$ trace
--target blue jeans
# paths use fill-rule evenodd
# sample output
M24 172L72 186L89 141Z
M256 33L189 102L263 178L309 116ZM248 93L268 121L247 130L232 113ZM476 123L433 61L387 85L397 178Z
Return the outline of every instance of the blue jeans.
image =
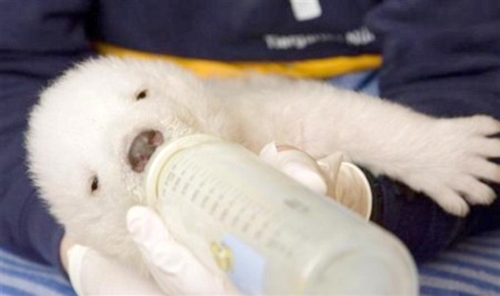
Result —
M370 95L377 96L379 95L378 79L379 79L378 71L375 70L371 71L367 71L354 73L335 77L329 79L328 82L336 86L366 93Z
M470 214L464 219L447 214L436 204L424 195L413 191L404 185L383 176L376 177L365 171L371 181L372 189L377 197L375 201L373 221L379 224L397 236L407 246L418 263L431 258L450 246L455 242L468 235L500 227L500 199L496 200L492 206L486 207L473 207ZM378 81L378 71L366 71L332 78L328 80L331 84L377 96L379 94ZM495 189L498 195L500 189L498 185Z

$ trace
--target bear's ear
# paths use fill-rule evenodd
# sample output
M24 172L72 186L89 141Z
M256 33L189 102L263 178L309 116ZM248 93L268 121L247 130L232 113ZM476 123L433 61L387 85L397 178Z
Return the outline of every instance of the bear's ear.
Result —
M147 96L147 90L143 90L139 92L136 95L136 100L140 100L146 98Z

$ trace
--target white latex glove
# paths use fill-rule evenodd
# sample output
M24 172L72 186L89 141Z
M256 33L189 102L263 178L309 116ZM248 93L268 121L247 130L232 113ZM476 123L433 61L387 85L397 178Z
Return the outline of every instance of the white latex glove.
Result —
M150 208L137 206L130 209L127 216L127 223L130 231L142 254L153 278L147 278L141 275L137 271L113 258L103 255L92 249L81 245L73 245L67 250L68 266L68 273L73 287L78 295L158 295L201 294L210 295L239 294L235 288L229 283L217 278L206 270L188 250L173 240L157 214Z
M320 194L327 194L328 186L328 179L323 174L321 169L313 158L304 152L294 147L286 145L280 145L278 146L273 142L264 146L258 156L267 163L314 191ZM342 158L342 154L336 154L332 159L332 161L335 156L337 160L336 166L334 163L330 170L332 173L333 182L340 165Z
M151 274L163 291L169 294L177 295L182 294L198 294L213 295L238 294L237 290L225 279L218 278L212 274L192 255L190 251L175 241L170 235L159 216L151 209L146 207L136 206L130 209L127 216L127 222L129 230L138 246Z
M333 198L343 205L367 220L369 220L372 212L373 202L373 198L371 188L367 178L360 168L353 164L348 162L342 162L336 174L335 179L328 187L327 195ZM317 161L325 175L327 175L331 166L329 157L321 159Z
M343 155L340 153L335 153L321 159L316 160L303 151L291 146L283 145L276 146L274 142L266 145L260 152L260 158L317 193L329 196L366 219L369 219L372 208L372 193L367 178L359 168L353 164L348 162L343 162Z
M162 295L163 293L156 284L152 278L148 279L142 276L133 269L112 258L103 255L94 250L84 246L78 245L74 245L67 251L68 261L68 273L73 287L78 295Z

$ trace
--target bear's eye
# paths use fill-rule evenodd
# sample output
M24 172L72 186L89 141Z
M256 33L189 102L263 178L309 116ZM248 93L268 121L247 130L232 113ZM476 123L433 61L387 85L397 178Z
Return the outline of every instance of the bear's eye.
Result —
M136 95L136 100L140 100L146 98L147 94L147 90L143 90Z
M94 176L91 183L91 192L93 192L97 190L99 186L99 184L97 176Z

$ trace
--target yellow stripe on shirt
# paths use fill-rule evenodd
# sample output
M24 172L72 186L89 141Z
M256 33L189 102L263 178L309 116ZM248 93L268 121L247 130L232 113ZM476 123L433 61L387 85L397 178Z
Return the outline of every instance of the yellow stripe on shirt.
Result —
M372 54L367 54L355 56L344 56L286 62L230 62L180 57L139 51L120 47L105 43L94 43L95 47L98 52L105 55L113 55L123 57L145 58L150 59L154 58L161 59L173 62L185 67L204 77L228 77L241 75L246 71L256 71L295 77L326 78L354 72L372 69L380 67L382 61L380 55Z

